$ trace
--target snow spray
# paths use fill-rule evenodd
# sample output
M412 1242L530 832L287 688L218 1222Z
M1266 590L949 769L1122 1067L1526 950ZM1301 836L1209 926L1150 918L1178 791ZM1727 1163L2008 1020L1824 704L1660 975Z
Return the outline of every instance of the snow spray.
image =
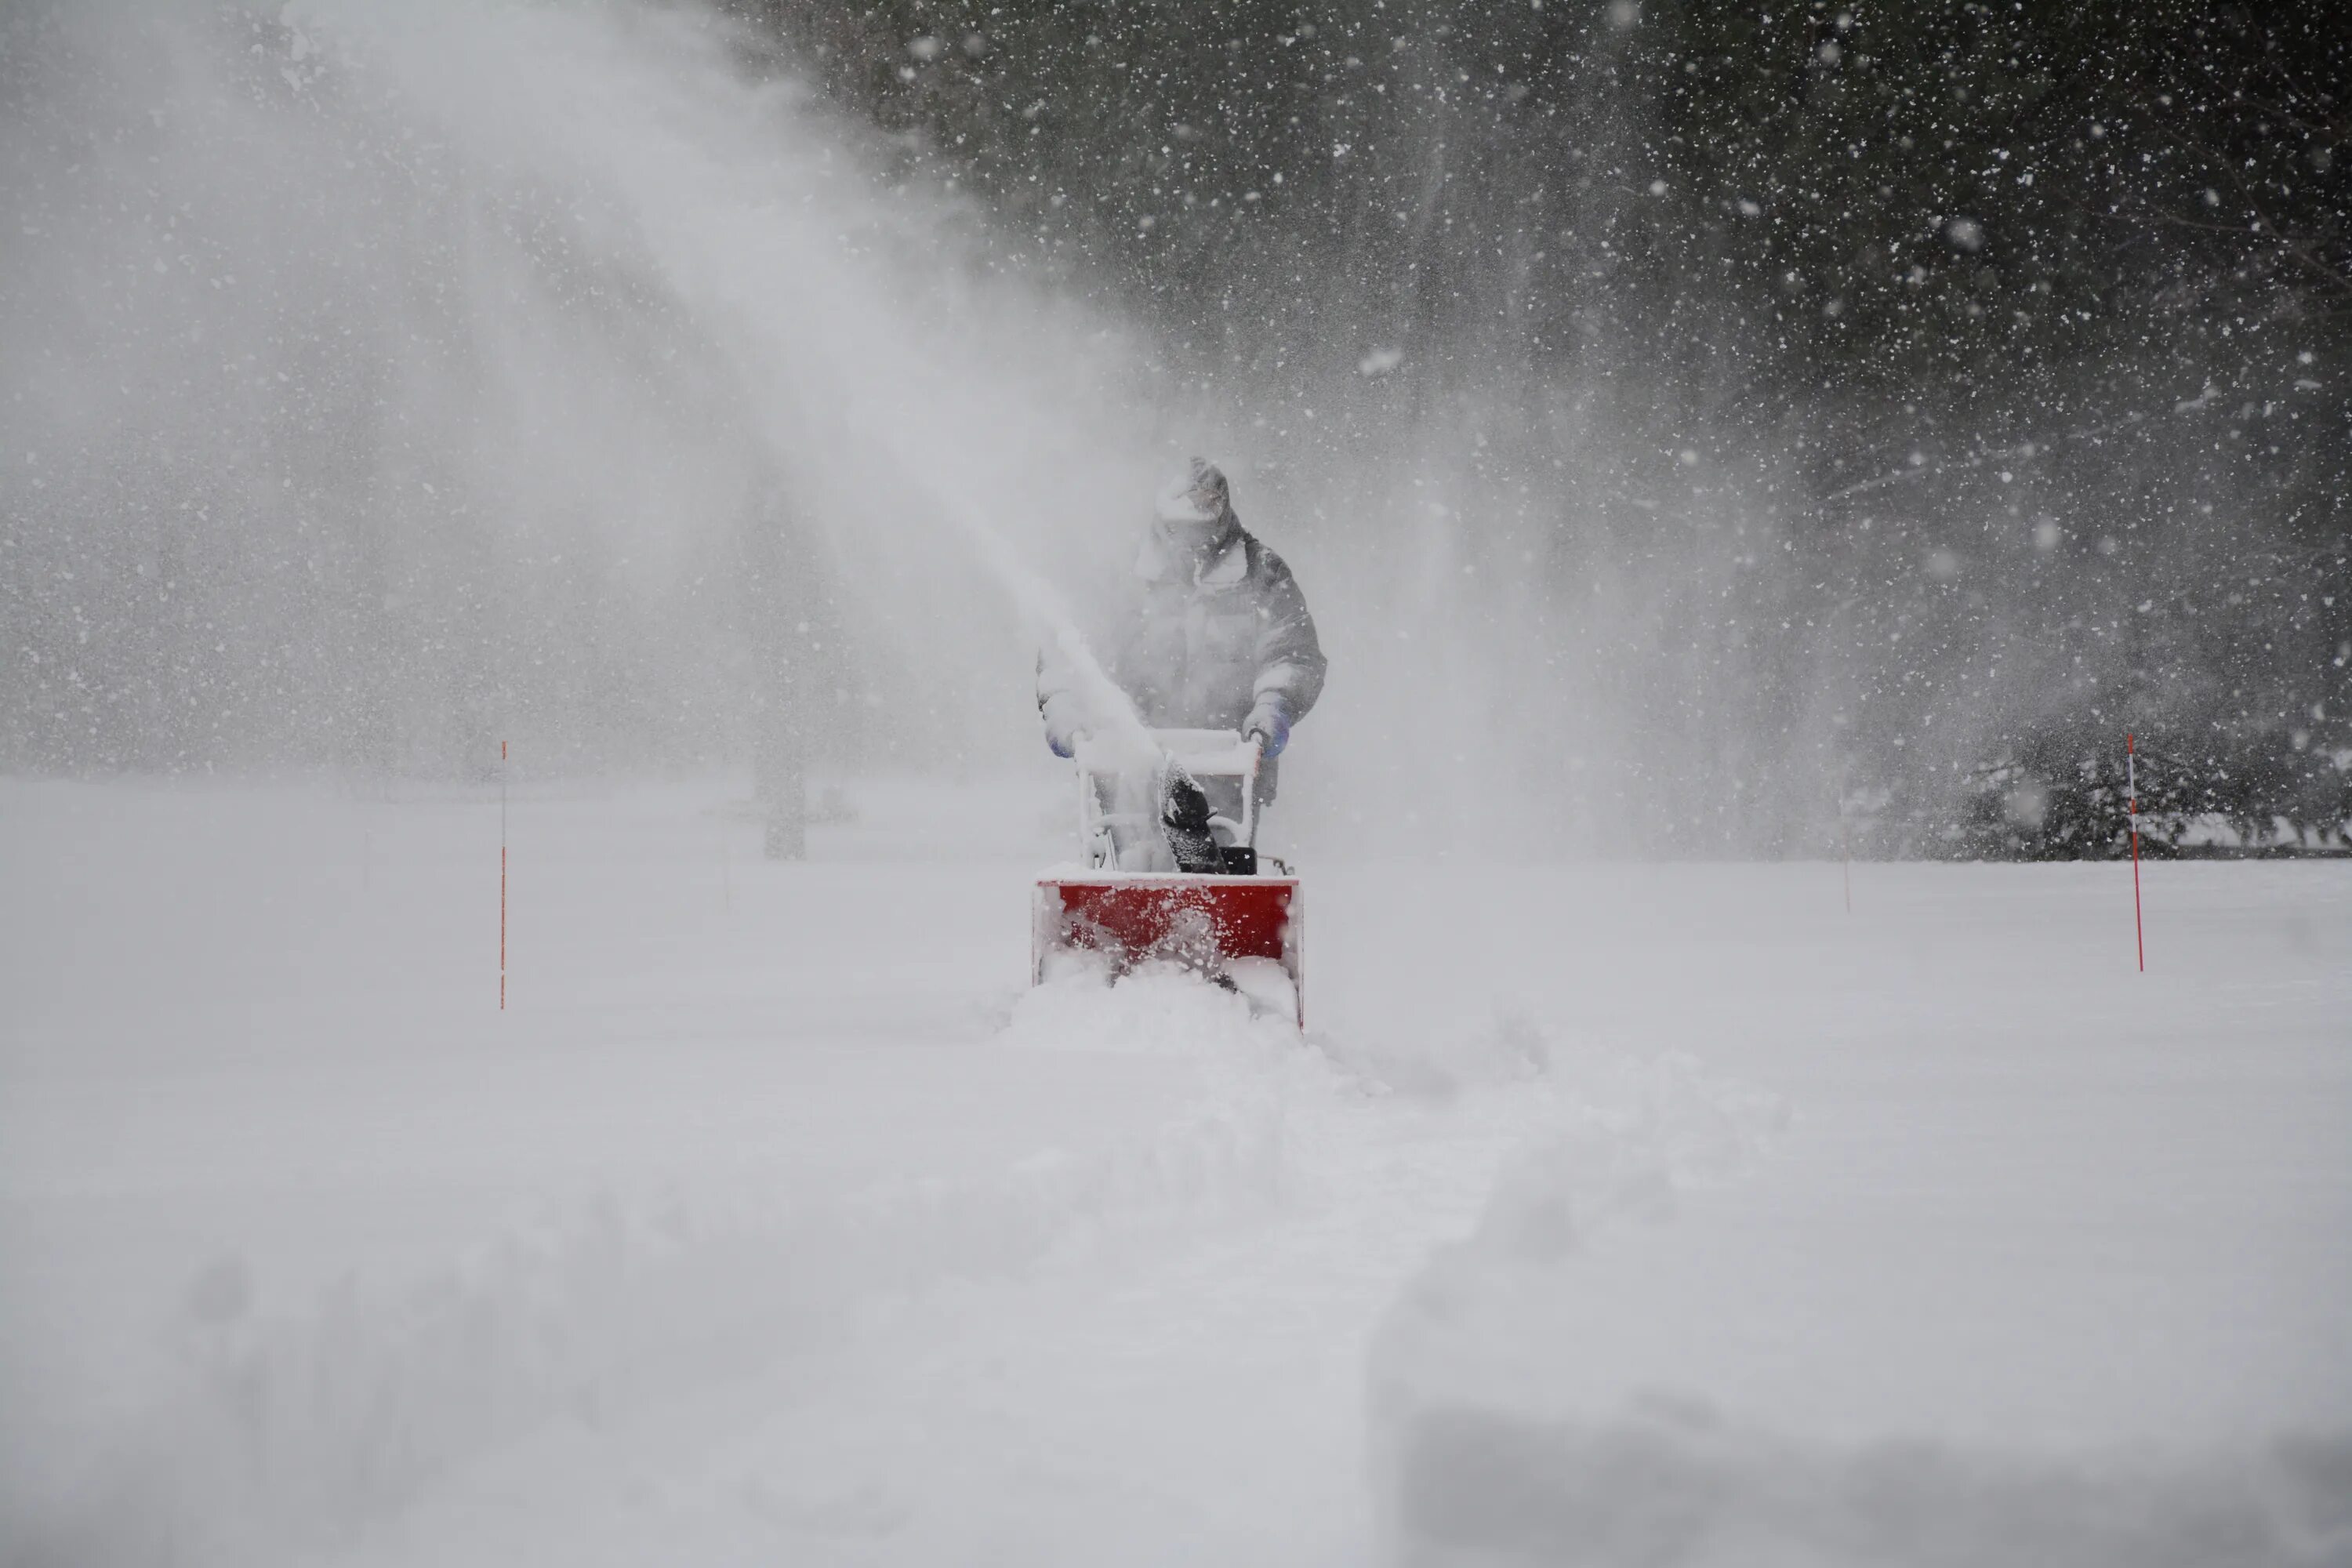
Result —
M2126 787L2133 873L2136 942L2139 972L2145 973L2144 926L2141 910L2138 837L2137 828L2136 752L2135 738L2131 732L2126 733Z
M776 489L841 609L837 636L891 648L919 670L1002 669L1039 623L1076 672L1099 723L1119 732L1141 728L1080 637L1055 571L1076 558L1164 455L1166 389L1112 322L1061 291L981 265L955 202L912 199L867 170L860 146L792 85L747 77L732 49L744 37L714 9L624 5L584 9L445 2L389 10L360 0L299 0L284 14L304 64L320 58L345 100L389 104L381 116L351 112L358 145L428 128L473 199L568 235L579 252L663 302L652 321L624 322L677 355L681 387L723 389L709 429L669 430L635 335L572 324L566 257L519 243L471 257L451 286L490 299L520 290L562 331L499 335L493 388L520 387L560 406L583 383L598 394L571 418L501 417L495 479L467 472L468 486L520 490L498 508L534 518L546 543L583 558L638 561L622 578L653 594L723 548L740 493ZM1024 708L1012 681L978 681L972 705L1012 693L985 732ZM929 751L965 740L936 727L966 717L955 702L931 703ZM541 476L585 474L600 487L585 498ZM486 437L452 433L439 448L470 454ZM578 518L609 518L607 535L578 536ZM613 462L614 442L642 441L637 461ZM591 361L550 363L548 342ZM974 564L997 593L971 594ZM548 444L520 463L516 446Z
M1311 435L1244 383L1199 383L1087 289L1007 262L982 204L906 173L897 143L845 121L776 60L772 37L702 4L530 5L505 0L297 0L287 7L53 6L72 26L40 57L41 113L60 115L55 146L0 189L78 191L24 275L48 288L15 319L72 325L7 364L126 363L128 393L50 388L136 460L89 462L90 473L148 475L137 507L101 489L74 503L92 515L162 516L205 488L237 496L217 558L347 560L324 596L284 593L246 612L257 632L322 651L312 700L344 724L349 689L367 689L366 745L463 759L451 698L487 680L492 648L528 650L496 679L573 754L643 760L678 741L724 753L771 666L751 629L803 620L778 599L798 595L826 611L810 682L849 693L832 719L856 755L918 765L1033 756L1035 717L1020 677L1044 626L1110 731L1137 728L1066 609L1091 610L1123 516L1140 525L1150 470L1184 449L1216 454L1252 482L1251 515L1329 518L1380 517L1374 544L1303 562L1318 600L1458 629L1393 648L1362 637L1346 691L1317 721L1327 823L1349 790L1484 823L1495 816L1493 783L1395 765L1385 715L1437 693L1492 689L1497 707L1547 663L1534 641L1482 647L1493 606L1451 596L1504 580L1474 566L1459 518L1525 501L1449 467L1477 420L1367 447L1336 421ZM479 635L409 658L425 625L477 593L483 572L535 584ZM593 649L625 649L646 701L605 702L581 676ZM283 449L290 484L253 487L233 453ZM143 453L216 454L194 485ZM94 562L131 561L148 524L129 521ZM1512 803L1531 835L1557 817L1549 793ZM153 237L170 229L183 264L153 272ZM397 595L368 578L375 561L403 562ZM104 279L103 310L88 308L79 279ZM163 395L182 384L220 385L205 400ZM347 399L343 385L383 386L388 400ZM335 542L312 542L316 515L335 517ZM1529 592L1526 637L1549 624ZM365 609L348 637L332 605ZM1552 778L1552 740L1528 742Z
M1157 748L1132 699L1106 671L1079 630L1079 619L1053 583L1024 561L1004 533L978 502L935 487L932 492L942 514L956 525L1022 610L1051 629L1056 647L1069 659L1087 690L1089 710L1126 738L1156 752Z

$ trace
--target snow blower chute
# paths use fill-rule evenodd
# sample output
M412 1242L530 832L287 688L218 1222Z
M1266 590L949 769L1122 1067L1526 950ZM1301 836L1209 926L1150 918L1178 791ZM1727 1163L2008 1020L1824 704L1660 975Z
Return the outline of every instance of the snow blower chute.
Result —
M1258 742L1227 731L1150 731L1148 739L1085 739L1076 746L1083 868L1046 873L1036 884L1034 905L1033 983L1045 981L1060 955L1090 951L1119 973L1149 961L1173 962L1241 992L1255 1005L1304 1022L1303 908L1299 880L1282 862L1256 853ZM1227 811L1211 808L1212 789Z

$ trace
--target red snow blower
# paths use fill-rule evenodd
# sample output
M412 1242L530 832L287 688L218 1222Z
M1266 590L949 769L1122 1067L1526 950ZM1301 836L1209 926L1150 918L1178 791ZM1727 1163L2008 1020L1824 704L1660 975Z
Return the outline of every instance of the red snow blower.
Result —
M1067 955L1090 952L1118 973L1152 960L1177 963L1239 992L1263 1010L1289 1016L1304 1026L1303 910L1299 880L1283 862L1256 853L1258 742L1227 731L1150 731L1148 748L1137 739L1080 740L1076 750L1084 869L1046 873L1036 884L1033 910L1033 983L1042 983ZM1212 788L1228 811L1213 813L1208 804Z

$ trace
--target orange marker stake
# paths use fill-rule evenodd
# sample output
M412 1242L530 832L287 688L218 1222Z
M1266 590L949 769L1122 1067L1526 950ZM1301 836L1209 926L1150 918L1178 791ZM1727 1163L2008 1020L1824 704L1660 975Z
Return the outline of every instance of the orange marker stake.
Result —
M1845 913L1850 915L1852 911L1851 887L1851 847L1845 791L1842 782L1839 802L1839 818L1841 830L1842 868Z
M2144 926L2141 910L2139 850L2137 828L2136 752L2134 735L2126 732L2127 795L2133 871L2136 937L2139 972L2145 973Z
M506 1010L507 974L508 854L508 742L501 740L500 793L501 820L500 848L500 890L499 954L499 1010Z

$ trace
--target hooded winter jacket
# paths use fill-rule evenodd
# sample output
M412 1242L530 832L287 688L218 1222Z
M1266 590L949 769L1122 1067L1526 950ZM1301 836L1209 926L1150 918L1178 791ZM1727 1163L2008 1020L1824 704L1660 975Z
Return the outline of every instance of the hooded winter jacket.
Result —
M1222 542L1198 555L1177 545L1157 526L1148 534L1108 637L1097 643L1108 677L1132 699L1144 722L1152 727L1242 730L1255 710L1278 704L1284 723L1295 723L1311 709L1322 688L1326 665L1312 618L1289 567L1229 514ZM1038 699L1049 738L1062 743L1097 721L1087 710L1083 685L1057 650L1049 649L1040 661ZM1272 799L1276 764L1270 758L1261 772L1260 796Z

